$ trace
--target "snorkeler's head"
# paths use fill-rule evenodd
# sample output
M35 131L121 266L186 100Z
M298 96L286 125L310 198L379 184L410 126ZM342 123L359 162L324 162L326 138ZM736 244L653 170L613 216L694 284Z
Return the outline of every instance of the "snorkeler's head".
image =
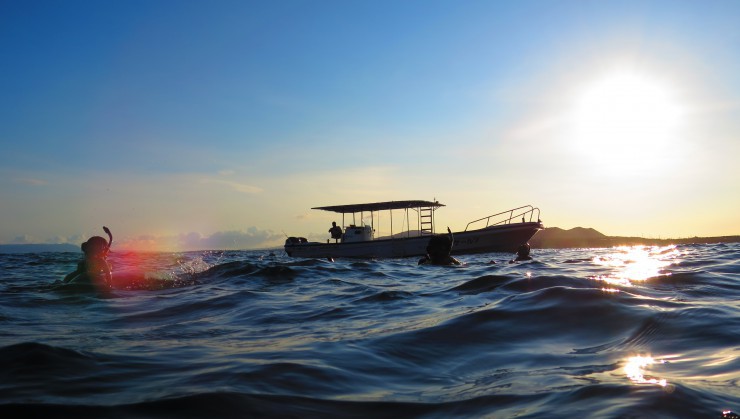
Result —
M520 257L525 257L529 255L530 253L530 244L526 243L518 247L517 254Z
M106 257L110 249L113 239L111 231L107 227L103 226L104 231L105 231L109 238L107 242L103 237L98 236L94 236L89 239L81 245L81 249L86 257Z
M98 236L93 236L81 245L81 249L86 256L94 256L103 257L107 256L109 249L109 245L107 241L102 237Z
M452 247L452 243L447 235L436 235L431 237L428 244L426 249L427 253L433 261L440 260L449 257Z

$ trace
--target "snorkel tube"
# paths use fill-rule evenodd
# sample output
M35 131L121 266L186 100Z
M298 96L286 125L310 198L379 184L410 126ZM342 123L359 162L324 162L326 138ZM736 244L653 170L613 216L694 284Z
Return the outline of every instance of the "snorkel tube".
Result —
M106 249L106 257L109 252L110 252L110 248L113 240L113 237L111 232L110 229L103 225L103 229L108 236L109 240ZM111 288L112 284L112 273L110 269L110 265L108 264L107 263L108 269L106 273L105 271L105 278L106 284L108 288Z
M110 249L112 242L113 239L111 231L105 226L103 226L103 229L108 236L109 238L109 240L107 245L106 254L109 250L110 252Z

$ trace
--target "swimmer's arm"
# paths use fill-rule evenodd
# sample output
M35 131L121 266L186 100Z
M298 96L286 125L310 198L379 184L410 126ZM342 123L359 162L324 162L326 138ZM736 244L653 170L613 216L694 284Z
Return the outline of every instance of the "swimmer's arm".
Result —
M68 283L80 272L76 270L76 271L70 273L65 276L63 280L64 283Z
M77 269L74 271L65 276L63 280L64 284L69 282L82 272L86 271L85 270L85 267L84 262L78 262Z

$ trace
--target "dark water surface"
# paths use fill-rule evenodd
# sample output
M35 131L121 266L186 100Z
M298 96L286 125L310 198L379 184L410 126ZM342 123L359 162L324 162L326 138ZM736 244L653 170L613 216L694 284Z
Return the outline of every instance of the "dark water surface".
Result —
M492 254L460 257L466 264L460 267L416 266L416 258L368 261L288 259L282 252L252 251L137 254L112 253L117 288L108 294L54 283L75 268L79 253L0 254L0 417L211 417L284 417L719 418L724 410L740 411L740 244L598 249L535 250L533 262L509 264L510 254Z

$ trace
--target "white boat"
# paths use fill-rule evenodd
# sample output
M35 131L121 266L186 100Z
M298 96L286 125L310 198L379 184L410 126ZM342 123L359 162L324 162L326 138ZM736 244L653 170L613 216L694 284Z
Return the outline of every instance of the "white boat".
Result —
M310 242L301 237L288 237L284 247L287 254L293 257L318 258L399 258L425 255L429 239L435 232L435 211L444 205L436 201L409 200L316 207L311 209L328 211L342 214L342 227L341 238L329 239L325 242ZM468 223L465 230L453 233L454 243L452 250L453 255L495 252L515 252L519 246L526 244L531 237L544 227L539 218L540 209L527 205L481 218ZM387 211L389 216L390 236L375 238L376 227L380 226L380 215ZM393 234L394 210L404 212L400 233ZM411 230L411 221L416 218L416 230ZM365 222L365 212L370 214L370 224ZM345 224L347 215L351 215L352 221L349 225ZM415 217L409 217L409 211L416 212ZM356 223L358 213L360 222Z

